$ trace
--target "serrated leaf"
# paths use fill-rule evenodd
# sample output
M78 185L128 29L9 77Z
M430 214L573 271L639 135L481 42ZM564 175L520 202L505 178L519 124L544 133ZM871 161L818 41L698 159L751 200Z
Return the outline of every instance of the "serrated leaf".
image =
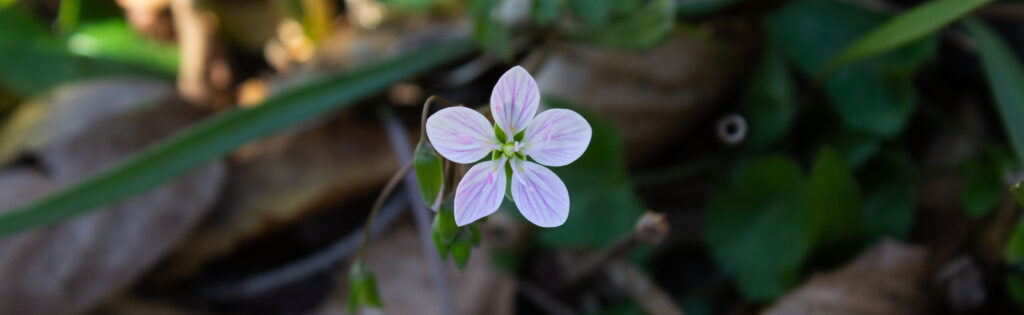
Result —
M385 89L395 83L444 63L460 57L472 50L472 43L463 38L439 43L404 55L311 82L277 94L258 106L228 111L206 119L193 126L179 132L99 174L95 175L50 196L0 214L0 237L59 221L149 190L207 163L252 140L264 137L300 123L308 122Z
M926 2L893 18L851 44L830 62L825 71L829 72L851 63L890 51L908 44L935 32L985 4L992 2L992 0L936 0Z
M442 161L440 157L426 138L422 138L418 144L414 152L414 169L421 195L425 203L429 207L433 207L438 197L444 181L443 168Z

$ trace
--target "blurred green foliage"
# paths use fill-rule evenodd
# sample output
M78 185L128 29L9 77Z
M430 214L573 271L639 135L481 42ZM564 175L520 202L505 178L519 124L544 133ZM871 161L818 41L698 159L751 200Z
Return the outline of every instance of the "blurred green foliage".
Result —
M982 67L986 75L990 91L1003 122L1011 146L1016 154L1018 161L1024 165L1024 125L1020 121L1024 115L1024 92L1021 88L1024 84L1024 71L1018 58L1002 39L997 36L993 31L979 21L973 20L966 20L964 25L976 42Z
M745 117L749 117L747 137L744 141L744 145L755 149L764 148L782 139L788 131L796 113L797 106L794 94L794 84L785 60L778 50L779 43L769 43L750 82L744 92L739 111Z
M829 100L834 104L844 125L849 129L884 138L892 137L900 133L914 109L917 98L912 79L918 68L934 55L936 46L935 37L929 36L906 47L860 62L854 67L846 67L838 70L823 83ZM792 2L768 17L770 34L774 42L785 43L782 48L789 60L807 76L814 77L843 49L858 38L887 21L889 16L848 3L835 1L805 0Z
M740 165L732 189L717 193L712 197L706 213L704 237L715 259L725 274L735 277L744 296L756 300L763 301L778 297L797 282L799 268L812 246L811 237L816 232L802 198L803 179L798 165L788 158L776 156L757 158Z
M845 49L829 63L824 72L830 72L840 67L905 45L935 32L977 8L993 0L937 0L924 3L905 12L896 17L862 37Z
M67 38L54 36L34 15L17 5L0 8L0 70L0 85L6 90L25 96L43 92L61 83L85 78L109 75L142 75L169 78L177 71L177 52L173 45L155 43L135 33L122 20L80 21Z

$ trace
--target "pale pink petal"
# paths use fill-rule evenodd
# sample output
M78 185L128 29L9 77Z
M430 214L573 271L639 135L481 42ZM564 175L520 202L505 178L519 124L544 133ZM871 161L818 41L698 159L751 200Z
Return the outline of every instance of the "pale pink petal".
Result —
M589 124L579 113L566 109L549 109L536 116L527 128L525 133L523 153L539 163L548 166L564 166L578 159L584 152L588 146L592 136L592 130Z
M492 126L484 116L475 110L460 106L445 108L430 116L426 122L426 131L428 139L436 150L447 159L457 163L468 164L479 160L487 156L493 150L500 148Z
M546 167L532 162L512 159L513 175L511 186L511 192L515 203L522 215L531 222L540 227L556 227L561 225L567 220L570 202L567 188L557 175Z
M498 160L484 161L473 166L462 178L456 190L454 201L454 214L457 225L462 226L473 222L496 211L500 205L504 196L506 188L505 158Z
M495 85L490 98L491 113L496 123L506 134L510 138L524 129L536 113L540 99L540 94L536 82L530 74L520 66L516 66L504 73Z

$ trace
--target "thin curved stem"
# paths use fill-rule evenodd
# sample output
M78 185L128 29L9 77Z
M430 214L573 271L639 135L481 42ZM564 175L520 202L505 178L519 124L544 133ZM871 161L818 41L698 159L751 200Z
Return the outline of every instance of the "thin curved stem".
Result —
M405 174L409 172L413 165L412 161L409 161L389 180L376 200L366 221L360 246L356 257L357 261L364 258L365 251L370 235L371 228L374 220L377 214L387 198L394 190L401 181Z

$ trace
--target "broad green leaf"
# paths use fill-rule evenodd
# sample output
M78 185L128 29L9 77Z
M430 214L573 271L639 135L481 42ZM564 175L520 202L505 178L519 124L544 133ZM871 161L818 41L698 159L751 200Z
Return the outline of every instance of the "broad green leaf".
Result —
M859 189L848 164L837 152L829 148L825 148L819 151L810 172L804 196L808 214L808 219L816 231L813 237L816 245L832 245L848 241L864 234L865 225L862 199Z
M381 91L394 84L439 65L463 56L473 49L470 41L457 39L438 43L402 56L389 59L333 76L326 77L291 89L273 96L261 104L250 108L231 110L206 119L153 145L113 167L54 194L0 214L0 237L60 221L109 203L116 202L149 190L215 159L248 142L301 123L308 122Z
M803 203L802 191L803 183L798 165L790 159L779 157L763 157L739 166L736 183L733 189L715 194L710 201L706 214L704 237L715 260L725 273L736 278L741 292L747 298L758 301L767 301L778 297L797 283L798 269L811 248L811 237L816 231L808 220L807 211Z
M744 144L754 148L761 148L774 143L784 137L788 131L796 111L796 107L792 80L784 59L776 49L770 47L766 49L752 80L745 90L740 111L746 118L748 125L748 131Z
M633 11L601 25L590 27L585 27L575 32L573 36L583 41L611 47L643 50L654 48L666 41L672 33L675 23L675 2L671 0L652 0Z
M427 139L424 136L419 142L414 153L414 169L421 195L425 203L429 207L433 207L438 197L444 181L443 168L441 159L435 151Z
M991 95L1000 114L1011 146L1016 154L1019 163L1024 164L1024 126L1021 122L1024 117L1024 88L1024 71L1018 58L1003 40L998 37L990 28L978 21L968 19L963 23L976 42L982 67L988 82Z
M643 210L642 203L634 192L625 168L621 140L615 127L607 122L581 112L591 126L593 131L591 142L584 154L576 161L566 166L551 168L563 181L568 189L571 201L568 221L558 228L542 229L538 234L539 244L549 247L599 247L609 245L623 235L630 233ZM555 99L545 98L544 102L553 107L569 107L567 103ZM513 203L507 202L509 208L514 208Z
M935 32L947 25L954 22L975 9L985 4L992 2L992 0L936 0L926 2L890 20L859 39L848 47L831 61L825 72L830 72L842 66L892 50L918 40Z
M844 125L853 130L879 137L888 138L900 133L914 109L916 101L916 92L912 79L918 68L934 55L937 43L934 36L929 36L904 47L837 71L823 84L828 98L835 106ZM767 19L771 38L779 43L788 59L807 76L815 76L831 59L850 43L888 20L888 16L845 2L815 0L795 1L770 14Z
M912 163L905 153L889 153L880 155L879 159L868 164L864 170L865 175L862 183L865 190L864 210L868 232L876 239L882 239L888 237L903 239L907 236L913 220L913 211L916 205L917 176Z

